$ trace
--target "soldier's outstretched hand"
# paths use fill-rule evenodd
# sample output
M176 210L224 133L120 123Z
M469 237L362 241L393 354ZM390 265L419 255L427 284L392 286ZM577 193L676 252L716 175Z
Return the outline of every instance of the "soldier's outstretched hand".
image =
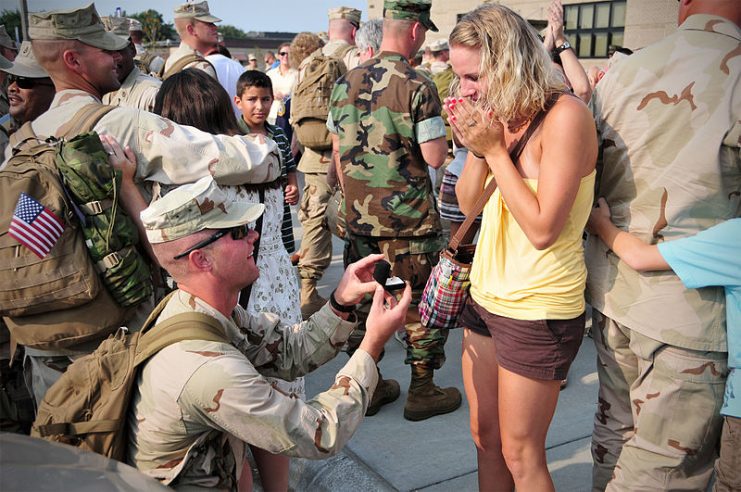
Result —
M404 325L412 296L411 285L407 282L403 293L398 301L379 284L376 284L373 301L366 323L366 333L359 347L367 352L377 361L384 346L393 333Z
M334 293L335 299L339 304L346 305L356 304L361 301L364 295L373 293L378 284L373 278L373 273L376 263L385 258L383 254L374 254L366 257L348 266L337 287Z

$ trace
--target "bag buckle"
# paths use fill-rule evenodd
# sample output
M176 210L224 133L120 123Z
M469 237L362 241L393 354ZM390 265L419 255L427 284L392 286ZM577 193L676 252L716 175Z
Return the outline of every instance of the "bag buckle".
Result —
M118 252L113 252L106 256L102 260L98 261L96 265L100 271L102 273L118 265L122 260L121 254L120 256Z

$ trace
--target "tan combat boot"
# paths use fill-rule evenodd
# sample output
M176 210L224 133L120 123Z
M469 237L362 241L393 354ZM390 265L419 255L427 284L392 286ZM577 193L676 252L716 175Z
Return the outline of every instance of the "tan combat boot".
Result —
M462 402L461 394L457 388L441 388L436 386L433 381L433 369L412 365L412 377L404 412L404 418L413 421L423 420L438 415L449 413L459 408Z
M383 379L379 369L378 372L378 383L365 414L367 416L372 416L376 414L383 405L393 402L400 396L400 387L398 381L391 379Z
M301 279L301 290L300 294L301 298L301 313L304 320L308 319L312 315L327 303L327 299L320 296L317 291L315 279Z

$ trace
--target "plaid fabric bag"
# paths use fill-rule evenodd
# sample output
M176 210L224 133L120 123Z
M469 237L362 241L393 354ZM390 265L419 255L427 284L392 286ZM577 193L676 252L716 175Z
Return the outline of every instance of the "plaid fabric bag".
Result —
M459 244L481 212L496 188L496 182L492 179L475 204L473 209L451 240L447 248L441 252L438 263L432 270L422 294L418 308L422 325L429 328L442 329L458 328L457 320L468 298L469 293L471 268L475 251L475 244ZM538 113L510 153L511 162L516 163L527 142L539 125L560 94L554 94L546 104L545 108Z
M457 319L461 312L468 297L469 280L475 247L474 243L460 246L456 251L448 248L441 253L438 263L433 269L425 287L418 307L422 324L427 327L434 328L452 328L457 327Z

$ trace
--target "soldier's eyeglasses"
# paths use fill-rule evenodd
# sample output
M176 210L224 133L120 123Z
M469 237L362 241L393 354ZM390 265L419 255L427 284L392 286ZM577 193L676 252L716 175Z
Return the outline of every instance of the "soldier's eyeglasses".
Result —
M250 229L246 224L232 228L219 230L211 236L201 241L185 251L173 257L176 260L187 256L194 251L205 247L215 242L222 237L230 233L233 240L240 240L244 238L248 235Z
M49 78L29 78L12 75L8 75L8 86L14 83L21 89L25 89L25 90L34 88L37 85L42 85L53 86L53 84Z

